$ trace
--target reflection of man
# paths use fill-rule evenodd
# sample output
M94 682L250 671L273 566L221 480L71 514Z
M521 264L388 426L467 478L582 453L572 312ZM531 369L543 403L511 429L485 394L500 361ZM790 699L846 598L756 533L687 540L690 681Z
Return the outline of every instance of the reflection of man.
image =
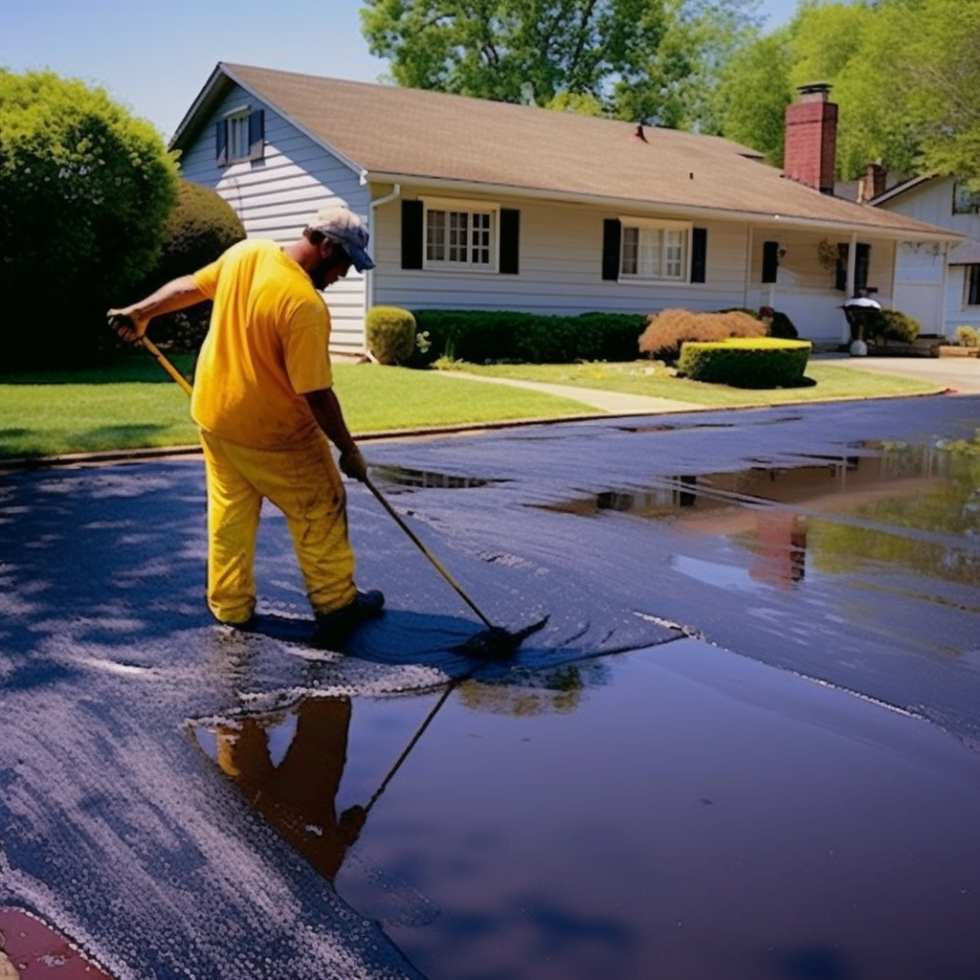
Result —
M269 730L282 720L280 716L248 716L236 725L217 728L217 761L224 772L234 780L256 810L311 862L325 878L333 880L348 849L357 838L366 818L364 807L352 806L337 817L336 798L345 764L351 708L350 698L306 699L291 710L297 720L295 733L280 765L274 765L270 753Z

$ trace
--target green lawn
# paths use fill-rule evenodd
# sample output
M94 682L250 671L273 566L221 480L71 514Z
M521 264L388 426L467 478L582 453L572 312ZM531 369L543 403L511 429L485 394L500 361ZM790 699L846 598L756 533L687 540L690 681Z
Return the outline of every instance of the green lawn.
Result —
M197 444L197 431L190 419L188 397L148 354L124 361L117 370L79 371L70 374L37 373L0 376L0 458L33 457L150 447L179 447ZM592 411L581 403L531 391L489 384L435 371L419 371L368 364L336 364L335 384L349 426L355 434L424 427L435 427L525 419L569 417ZM171 359L186 375L191 367L191 358L176 356Z
M593 363L570 365L453 365L450 371L420 371L369 364L335 364L335 382L350 429L356 434L519 420L557 418L596 413L595 409L576 401L544 393L467 379L462 372L645 395L710 407L758 406L779 403L919 394L940 391L936 385L816 362L808 367L809 386L784 390L748 391L675 378L650 361L619 364ZM179 447L197 444L196 431L188 416L188 398L149 355L139 352L110 368L66 373L0 374L0 458L36 457L150 447ZM171 359L186 375L192 368L192 357L178 354Z

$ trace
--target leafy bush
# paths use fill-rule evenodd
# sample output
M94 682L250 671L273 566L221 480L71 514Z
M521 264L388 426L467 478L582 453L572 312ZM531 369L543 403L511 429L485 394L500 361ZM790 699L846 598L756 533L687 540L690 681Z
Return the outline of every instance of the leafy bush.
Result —
M416 321L412 313L401 308L389 306L375 306L368 311L366 319L366 337L368 350L382 364L389 365L406 363L410 360L416 348Z
M102 90L46 71L16 74L0 68L0 296L5 322L18 331L17 343L6 345L6 358L17 352L22 363L73 361L97 351L112 338L106 326L105 310L124 301L154 266L163 240L166 220L177 198L177 165L151 124L133 117Z
M765 336L768 328L754 314L740 310L733 310L716 313L698 313L683 309L670 308L649 316L646 327L639 339L639 350L667 361L676 361L685 342L714 342L735 337L751 338Z
M627 361L635 358L636 338L644 322L644 315L591 312L575 316L534 314L512 311L449 310L415 310L415 318L419 331L428 336L428 351L416 351L412 361L415 366L428 365L441 358L477 363L491 363L495 361L515 361L535 363L569 363L579 360Z
M167 221L166 236L160 256L152 273L144 280L134 299L142 298L174 278L190 274L218 258L227 248L246 237L244 226L234 209L216 191L186 181L179 184L178 200ZM154 319L151 335L157 343L177 351L196 351L200 347L208 328L212 303L205 302L183 311Z
M757 388L796 387L803 383L806 366L812 347L811 342L770 338L735 338L716 342L688 342L683 345L677 372L697 381L726 384L734 387Z
M980 347L980 330L970 326L964 325L957 328L955 334L957 340L960 345L967 347Z
M782 339L794 339L798 338L798 332L788 315L771 307L765 306L759 310L759 319L767 325L767 336Z
M920 332L920 325L918 321L898 310L882 309L872 317L866 331L866 339L893 340L910 343L914 341Z

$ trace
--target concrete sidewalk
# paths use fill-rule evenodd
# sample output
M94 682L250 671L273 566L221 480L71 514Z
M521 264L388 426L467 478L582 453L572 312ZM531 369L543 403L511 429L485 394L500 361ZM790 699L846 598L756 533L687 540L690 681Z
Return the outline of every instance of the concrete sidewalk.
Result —
M463 377L468 380L513 386L569 399L615 415L637 415L693 411L708 407L701 404L583 387L513 379L490 377L462 372L453 372L455 376Z

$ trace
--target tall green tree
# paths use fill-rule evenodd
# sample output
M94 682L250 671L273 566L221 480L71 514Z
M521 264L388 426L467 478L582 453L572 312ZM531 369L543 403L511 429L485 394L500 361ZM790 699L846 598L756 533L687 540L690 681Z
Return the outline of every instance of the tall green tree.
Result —
M669 126L710 127L707 115L712 100L704 98L729 50L743 42L757 27L758 0L366 0L361 11L363 33L373 54L388 59L393 79L401 85L509 102L532 100L538 105L583 106L590 112L599 104L604 113L622 119L653 121Z
M0 302L9 331L16 331L18 341L5 345L8 362L16 351L28 360L73 359L96 347L107 334L104 310L123 300L153 267L165 234L165 222L177 198L177 167L156 130L111 100L103 90L47 72L14 73L0 68Z
M857 176L870 162L881 162L890 172L905 175L936 171L972 181L974 188L980 189L980 26L980 0L803 0L792 21L785 27L740 49L725 66L718 102L719 131L765 152L771 164L782 164L781 144L785 107L795 96L795 86L821 80L832 85L831 97L839 106L838 175L845 179Z
M786 28L765 36L735 52L722 70L716 95L715 110L717 130L726 137L761 151L770 165L780 166L783 162L785 138L785 109L793 100L793 86L791 80L792 58L789 33Z
M909 91L910 112L922 133L918 161L922 170L956 176L968 182L973 190L980 191L980 0L932 0L918 13L910 52L916 68L914 73L905 65L905 81Z

